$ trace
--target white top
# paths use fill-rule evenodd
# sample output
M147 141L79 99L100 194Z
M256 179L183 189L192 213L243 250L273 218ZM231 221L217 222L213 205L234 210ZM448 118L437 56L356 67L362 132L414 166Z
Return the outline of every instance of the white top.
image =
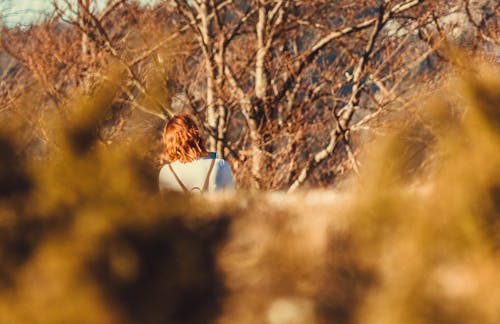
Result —
M178 161L171 163L171 165L177 175L186 188L190 190L195 187L202 188L209 170L212 160L216 159L209 179L208 192L225 191L234 191L234 186L232 174L229 165L225 160L216 158L216 154L211 152L207 157L200 158L191 162L185 163ZM159 186L160 192L166 190L183 191L167 164L165 164L161 169L159 175Z

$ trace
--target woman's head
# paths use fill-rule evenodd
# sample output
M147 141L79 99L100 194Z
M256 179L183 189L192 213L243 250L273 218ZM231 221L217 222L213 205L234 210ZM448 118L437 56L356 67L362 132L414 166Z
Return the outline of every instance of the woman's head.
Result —
M172 117L165 126L163 133L163 141L166 158L169 162L174 162L178 160L184 163L192 161L200 157L207 155L204 142L201 136L200 131L192 115L187 113L180 113Z

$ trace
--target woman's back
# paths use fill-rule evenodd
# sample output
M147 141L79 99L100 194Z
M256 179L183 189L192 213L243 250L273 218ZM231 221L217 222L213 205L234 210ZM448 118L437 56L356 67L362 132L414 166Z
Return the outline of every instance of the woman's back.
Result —
M208 157L203 157L190 162L185 163L177 161L170 164L165 164L160 171L159 178L159 187L160 191L168 190L179 191L184 191L183 186L189 191L202 191L208 175L208 184L207 191L209 192L234 190L234 185L231 171L228 164L225 160L216 158L215 153L209 153ZM212 169L211 168L212 162L214 162Z

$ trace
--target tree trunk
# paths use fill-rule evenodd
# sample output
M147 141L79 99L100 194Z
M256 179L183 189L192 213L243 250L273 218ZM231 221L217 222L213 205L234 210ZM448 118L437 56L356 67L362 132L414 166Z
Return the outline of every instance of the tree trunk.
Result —
M217 46L217 51L215 54L215 63L217 67L216 82L216 89L218 90L217 105L218 120L217 123L217 135L216 150L218 157L224 159L225 157L225 149L226 132L227 130L226 125L227 109L224 104L221 98L221 91L223 87L224 80L225 60L225 38L224 33L219 33L218 37Z
M263 104L266 99L267 79L265 68L265 61L267 54L266 40L267 10L264 1L260 0L259 2L258 19L256 26L257 42L257 47L255 69L255 95L258 99L258 109L263 109ZM260 132L260 127L263 120L258 120L259 116L254 111L250 111L247 115L247 121L249 126L250 136L252 142L251 146L252 158L252 174L256 188L261 190L262 184L262 175L264 171L263 169L265 165L265 153L263 150L263 143L262 136ZM256 108L252 107L251 110Z
M90 0L82 0L78 2L78 22L82 29L81 48L81 55L84 62L88 60L92 55L92 48L91 43L89 38L90 26L89 21L88 12L90 12Z
M208 143L208 149L211 151L217 151L217 145L218 119L216 107L216 82L215 65L213 59L213 44L210 32L210 26L206 2L204 1L200 4L195 6L201 21L200 27L201 35L201 45L205 59L205 67L207 74L206 103L207 101L207 123L210 133Z
M266 94L267 83L265 69L265 61L267 50L265 44L265 31L266 27L267 13L266 8L262 0L259 5L260 5L258 13L258 20L256 28L257 36L257 50L256 59L255 82L255 93L256 97L262 100Z
M91 0L82 0L78 2L78 23L82 30L81 45L81 58L83 70L84 73L82 77L82 85L86 92L90 90L91 84L91 79L85 73L89 68L95 56L94 44L93 43L89 36L91 31L90 19L88 15L90 11L90 4Z
M262 189L262 173L264 172L265 160L265 153L262 149L262 137L259 131L257 121L252 117L247 118L250 133L250 137L252 142L251 152L252 168L251 167L254 185L256 189Z

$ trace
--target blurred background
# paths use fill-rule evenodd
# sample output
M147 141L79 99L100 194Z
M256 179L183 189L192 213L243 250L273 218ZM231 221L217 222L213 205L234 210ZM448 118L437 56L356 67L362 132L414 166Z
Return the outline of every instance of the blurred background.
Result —
M500 232L500 3L486 0L422 1L417 0L315 1L246 0L136 1L63 0L59 1L0 1L0 323L497 323L500 316L499 262ZM211 149L230 162L238 190L235 194L207 196L159 195L157 179L161 161L161 130L166 121L179 110L195 114Z

